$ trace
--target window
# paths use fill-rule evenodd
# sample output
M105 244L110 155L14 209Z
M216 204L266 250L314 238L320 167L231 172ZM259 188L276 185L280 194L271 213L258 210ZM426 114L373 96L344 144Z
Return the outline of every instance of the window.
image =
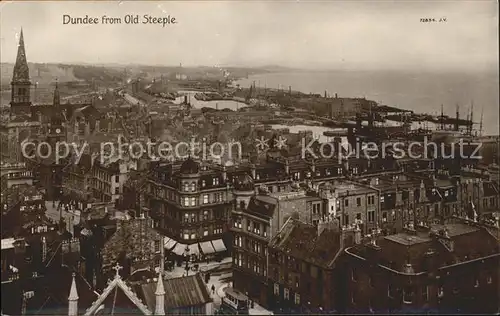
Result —
M371 223L375 222L375 211L368 211L368 221Z
M440 287L438 290L438 294L437 292L438 298L440 298L444 297L444 291L443 287Z
M183 238L183 239L188 240L189 240L189 236L190 237L188 233L184 233Z
M183 202L183 206L189 206L189 199L188 197L184 197L182 198Z
M295 304L298 305L300 304L300 295L296 293L295 296Z
M359 197L358 196L356 200L358 208L360 205L361 207L361 198Z
M374 196L368 196L368 203L369 205L373 205L374 203Z
M209 214L208 210L205 210L203 213L203 220L206 221L209 219Z
M184 191L187 192L189 191L189 184L188 183L184 183Z
M190 191L196 191L196 186L194 182L190 184Z
M403 303L407 304L411 304L413 301L413 290L409 287L405 287L403 291Z
M425 303L426 302L429 300L429 290L428 286L424 286L422 289L422 299Z
M388 284L387 289L387 295L389 298L393 298L394 297L393 294L394 294L393 292L393 288L391 284Z
M190 214L186 213L184 215L184 222L189 222L189 215Z
M117 187L115 189L115 194L120 194L120 189L121 188Z
M206 186L206 182L207 181L203 180L201 182L201 187L205 187Z
M266 226L263 226L263 236L266 237L267 237L267 230Z
M118 183L119 183L119 175L115 175L115 182Z
M160 241L156 241L158 240L154 241L154 249L155 253L159 253L161 249L160 248Z
M195 197L191 197L190 200L190 205L192 206L196 206L196 198Z
M275 283L274 286L274 293L275 295L279 295L280 293L280 288L279 284Z
M204 236L208 236L208 231L209 230L205 229L203 235Z
M252 226L250 220L247 224L247 229L248 231L252 231Z
M344 203L345 207L348 207L349 203L349 202L348 198L345 198Z
M382 222L385 222L383 223L387 222L387 214L388 216L387 212L383 212L382 215Z
M219 183L219 178L214 177L212 182L214 186L218 185Z
M254 227L253 228L253 232L256 234L260 235L260 224L256 222L253 222Z
M284 288L284 299L289 300L289 290L288 288Z
M320 204L313 204L313 214L319 214L320 212Z
M203 204L208 204L209 202L209 197L206 193L204 196L203 194Z
M191 233L191 239L196 239L196 234L195 233Z

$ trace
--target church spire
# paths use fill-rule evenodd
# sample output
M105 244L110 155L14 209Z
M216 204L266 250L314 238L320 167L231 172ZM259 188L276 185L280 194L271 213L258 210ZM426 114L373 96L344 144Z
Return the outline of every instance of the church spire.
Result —
M21 27L21 29L19 41L16 61L15 63L13 75L13 82L23 82L28 83L30 82L29 75L29 70L25 51L23 31Z
M77 316L78 310L78 301L79 297L77 291L75 279L75 273L73 273L72 278L72 282L70 292L68 299L69 303L68 310L68 316Z
M56 78L55 91L54 89L53 104L55 106L59 106L60 104L60 95L58 87L58 82Z
M165 297L165 292L161 273L160 271L158 278L157 287L155 293L156 300L155 309L155 315L165 315L165 311L164 307L165 301L164 303Z

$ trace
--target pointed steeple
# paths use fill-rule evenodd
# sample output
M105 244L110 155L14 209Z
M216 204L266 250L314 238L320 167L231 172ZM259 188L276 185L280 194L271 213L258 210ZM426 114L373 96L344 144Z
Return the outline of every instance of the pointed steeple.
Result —
M156 300L155 309L155 315L165 315L164 305L165 303L165 292L161 273L160 271L158 278L157 287L155 293Z
M56 78L55 91L54 89L53 104L55 106L59 106L60 104L60 93L58 87L58 82Z
M77 316L78 310L78 301L79 297L77 291L75 277L75 273L73 273L72 278L72 282L70 292L68 299L69 303L68 310L68 316Z
M18 47L17 55L13 73L13 77L12 81L13 83L18 82L22 82L29 83L30 81L29 74L29 70L26 55L25 49L24 42L23 30L21 29Z

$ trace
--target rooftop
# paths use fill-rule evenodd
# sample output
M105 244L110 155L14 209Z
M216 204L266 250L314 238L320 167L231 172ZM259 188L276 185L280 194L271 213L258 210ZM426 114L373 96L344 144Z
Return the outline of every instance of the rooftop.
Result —
M333 262L340 250L340 237L339 233L331 229L324 229L318 236L318 228L312 225L307 224L296 219L290 218L283 226L280 232L274 237L270 243L272 247L298 259L306 261L325 267L329 267Z

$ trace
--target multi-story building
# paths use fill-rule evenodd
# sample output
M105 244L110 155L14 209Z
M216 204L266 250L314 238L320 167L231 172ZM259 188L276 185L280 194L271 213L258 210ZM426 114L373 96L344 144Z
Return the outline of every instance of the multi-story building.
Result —
M31 185L25 184L21 184L9 188L1 192L2 218L2 236L10 237L19 236L25 236L37 232L46 232L54 229L55 223L50 220L45 214L46 210L45 201L45 195L43 191Z
M350 181L345 181L338 180L327 184L320 188L320 196L324 198L328 201L328 214L335 216L339 216L341 220L341 225L345 227L358 225L364 233L370 232L371 230L379 227L379 191L369 186Z
M222 240L227 238L233 201L232 189L230 185L227 170L223 167L205 164L201 165L189 157L180 166L173 164L155 166L149 182L149 188L146 199L150 209L150 215L153 219L157 229L171 239L171 250L179 256L190 255L200 255L200 247L205 250L204 255L211 254L215 252L225 252L227 248Z
M26 163L22 162L17 162L10 163L6 162L2 162L0 166L1 173L0 186L2 191L16 185L24 184L33 185L33 172L26 167Z
M367 242L345 249L345 257L346 307L341 311L370 312L427 312L431 311L443 313L498 313L499 294L498 289L498 268L500 253L498 249L498 221L494 227L464 219L453 218L443 225L429 224L418 226L408 225L403 232L379 238L375 237Z
M93 198L99 201L106 202L118 200L123 192L123 187L128 178L128 174L130 170L137 170L137 161L125 158L126 157L115 158L102 162L99 157L94 159L91 170L92 174L92 178L90 180L90 190Z
M280 309L285 312L320 313L333 313L337 308L338 301L343 299L342 286L343 279L340 274L339 269L335 269L338 259L343 252L345 244L349 245L353 242L352 237L357 233L357 239L361 238L361 230L357 228L347 231L341 228L339 219L329 216L317 226L304 223L298 220L291 218L284 224L279 233L274 236L269 245L269 297L268 302L271 309L275 310Z
M88 154L83 154L79 159L78 164L71 158L62 170L63 174L62 179L62 185L63 195L80 201L89 201L93 197L91 189L93 160L95 157Z
M272 237L277 234L284 223L291 217L296 218L312 225L313 221L319 221L325 214L324 202L321 198L309 196L297 187L293 191L274 193L264 192L251 198L247 207L236 207L233 213L233 225L232 229L233 237L233 287L266 307L269 303L268 288L268 244ZM250 179L246 183L248 191L251 187ZM246 188L236 187L241 190Z

